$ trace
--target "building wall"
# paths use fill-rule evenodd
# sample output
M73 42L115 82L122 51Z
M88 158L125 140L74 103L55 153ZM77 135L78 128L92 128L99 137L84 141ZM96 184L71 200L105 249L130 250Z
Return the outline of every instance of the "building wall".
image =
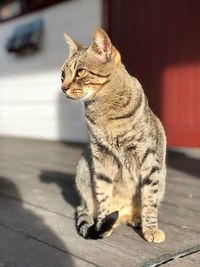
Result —
M200 6L200 0L194 0L191 2L179 0L170 0L166 1L156 0L151 1L141 0L129 0L125 1L121 0L104 0L105 16L105 22L112 41L119 50L122 56L122 60L129 72L138 78L147 94L149 103L151 107L161 120L164 126L167 138L168 146L174 147L179 146L196 147L200 147L200 107L199 103L200 97L200 18L199 14Z
M83 142L87 140L87 133L83 113L83 107L81 103L71 102L60 92L60 67L67 57L68 53L68 48L63 37L63 33L66 32L81 43L89 44L94 29L97 25L101 25L101 0L71 0L53 6L38 12L4 23L0 25L0 124L0 135L18 136L59 140L76 141ZM37 53L30 55L19 56L7 53L5 49L5 43L12 33L15 26L31 21L41 16L44 20L44 35L42 49Z

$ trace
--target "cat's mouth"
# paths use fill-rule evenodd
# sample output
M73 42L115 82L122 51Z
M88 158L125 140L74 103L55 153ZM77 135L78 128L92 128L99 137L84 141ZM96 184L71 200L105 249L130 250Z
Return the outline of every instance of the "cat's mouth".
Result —
M72 100L82 100L84 98L82 94L71 94L67 92L65 93L66 95L66 97Z
M87 99L93 95L93 93L91 92L87 92L83 93L82 91L76 92L70 92L70 90L69 90L65 93L66 95L66 97L72 100L83 101Z
M72 88L74 89L69 89L66 91L65 92L66 97L72 100L80 100L84 97L83 94L82 90L78 89L76 89Z

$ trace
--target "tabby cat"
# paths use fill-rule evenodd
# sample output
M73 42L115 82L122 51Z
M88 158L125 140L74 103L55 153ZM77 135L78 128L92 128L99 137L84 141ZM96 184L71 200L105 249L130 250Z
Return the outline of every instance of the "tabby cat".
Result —
M158 228L157 216L158 212L158 206L164 194L166 170L165 162L166 146L165 134L161 123L151 110L141 85L136 78L129 75L121 61L120 54L112 44L108 36L104 30L98 27L94 33L92 42L89 47L82 46L65 34L65 37L70 49L70 55L62 67L62 89L68 98L75 100L83 100L85 107L85 116L87 121L90 143L88 149L82 155L77 168L76 183L81 199L81 204L77 209L77 232L85 238L100 238L110 235L115 227L122 223L126 223L134 227L141 226L144 237L148 242L161 242L165 240L165 233Z

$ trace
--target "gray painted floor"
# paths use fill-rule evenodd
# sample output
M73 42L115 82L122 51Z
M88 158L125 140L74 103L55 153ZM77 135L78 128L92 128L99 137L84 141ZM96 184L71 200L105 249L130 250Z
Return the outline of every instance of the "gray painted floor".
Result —
M82 151L83 146L55 142L12 138L0 137L0 267L59 267L106 266L110 267L159 266L170 267L188 266L195 267L200 266L200 154L200 150L170 150L168 154L168 165L167 190L165 199L160 209L159 217L160 225L166 232L166 242L159 244L150 244L145 241L138 232L127 226L121 226L109 237L102 240L85 240L77 235L74 223L74 208L79 202L74 186L74 176L76 165Z

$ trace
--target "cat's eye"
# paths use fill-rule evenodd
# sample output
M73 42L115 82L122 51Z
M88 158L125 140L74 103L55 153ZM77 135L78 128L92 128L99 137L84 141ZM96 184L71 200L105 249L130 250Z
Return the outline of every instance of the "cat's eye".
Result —
M84 69L78 69L76 73L76 76L81 77L82 77L86 74L86 70Z

